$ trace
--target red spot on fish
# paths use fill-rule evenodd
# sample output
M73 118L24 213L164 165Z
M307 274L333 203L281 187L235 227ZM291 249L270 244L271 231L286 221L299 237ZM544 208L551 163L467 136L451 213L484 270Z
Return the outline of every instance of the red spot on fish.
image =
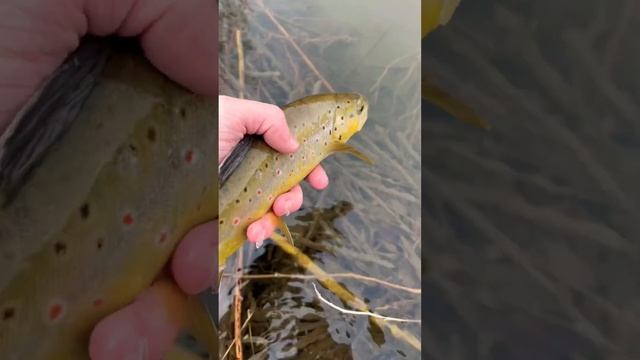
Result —
M131 213L128 213L124 215L122 220L123 224L128 226L132 225L134 221L133 217Z
M262 195L262 190L261 189L257 189L256 193L258 196Z
M184 155L184 159L187 164L191 164L193 162L194 158L194 154L193 150L190 149L186 151Z
M240 223L240 219L236 217L236 218L233 219L233 225L236 226Z
M59 319L62 315L64 310L62 305L58 303L54 304L50 307L48 312L48 316L50 320L55 321Z
M95 299L93 302L93 306L95 307L99 307L103 305L104 303L103 299Z

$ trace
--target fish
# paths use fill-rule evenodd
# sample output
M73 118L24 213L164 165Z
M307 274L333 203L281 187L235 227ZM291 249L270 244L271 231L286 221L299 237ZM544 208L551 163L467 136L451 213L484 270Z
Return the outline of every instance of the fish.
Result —
M424 38L430 33L438 27L446 25L449 22L460 3L460 0L422 0L421 5L421 37Z
M235 164L233 171L220 170L220 174L230 174L221 178L219 193L219 236L218 259L219 269L225 265L227 259L243 245L248 226L266 214L278 196L288 191L301 181L323 160L332 154L342 152L351 154L369 163L373 163L365 154L347 144L348 140L363 128L368 118L369 104L365 97L356 93L328 93L308 96L284 106L283 110L289 127L300 146L296 152L289 154L280 153L269 147L261 138L254 138L249 141L242 140L245 147L237 146L232 153L242 153L243 161L226 158L224 164ZM278 226L292 240L285 223L280 219Z
M453 96L443 89L434 84L433 78L428 71L423 69L421 85L422 97L429 102L443 110L451 115L455 118L473 126L488 130L491 128L490 124L462 101ZM423 41L434 31L441 26L445 26L449 23L460 4L460 0L422 0L421 34Z
M192 228L217 218L217 101L191 92L170 80L149 63L135 39L86 37L79 48L69 56L17 117L0 141L0 323L0 353L3 359L88 359L89 336L98 321L131 302L160 275L181 238Z

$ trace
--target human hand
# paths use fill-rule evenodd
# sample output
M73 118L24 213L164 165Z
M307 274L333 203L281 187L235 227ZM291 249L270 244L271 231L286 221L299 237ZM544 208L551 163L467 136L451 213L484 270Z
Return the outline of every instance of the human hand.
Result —
M0 135L4 132L19 110L63 61L78 45L81 37L86 34L105 35L138 36L147 57L161 71L171 78L198 93L213 97L217 92L217 27L215 2L208 0L159 1L151 0L94 0L62 2L47 0L5 0L0 7L0 112ZM214 263L217 244L217 224L213 222L194 228L181 242L172 259L171 268L175 284L158 282L144 292L131 304L104 319L94 328L90 343L90 354L93 359L114 359L139 358L142 349L150 360L160 358L172 345L180 325L167 302L168 289L177 286L186 294L195 294L209 288L215 279Z
M285 153L295 152L299 146L289 130L283 111L277 106L254 101L238 99L225 96L219 96L219 163L223 161L246 134L263 135L265 142L276 150ZM274 203L272 211L250 225L247 230L247 237L249 241L258 244L272 234L276 227L275 215L282 216L298 210L302 206L303 196L301 186L297 185L288 192L277 197ZM328 178L322 167L319 165L308 175L307 180L312 187L319 190L324 189L328 184Z

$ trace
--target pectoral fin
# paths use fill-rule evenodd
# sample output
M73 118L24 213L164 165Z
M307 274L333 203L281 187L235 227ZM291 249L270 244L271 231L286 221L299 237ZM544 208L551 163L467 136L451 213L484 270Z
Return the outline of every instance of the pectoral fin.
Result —
M443 90L431 83L428 78L423 78L422 83L422 96L427 100L441 109L445 111L457 119L474 126L489 130L490 126L488 122L479 116L469 107Z
M347 144L335 143L337 144L332 145L330 149L331 154L332 153L337 153L341 152L348 153L357 157L370 165L373 165L374 163L370 158L363 153L351 146Z
M187 301L187 310L189 326L189 329L192 334L201 344L206 346L210 354L217 355L218 353L218 340L217 331L214 320L209 312L205 307L201 300L194 296L190 296Z
M280 230L281 230L285 237L289 240L291 244L295 246L292 236L288 227L281 217L278 217L277 220L278 221L277 225Z

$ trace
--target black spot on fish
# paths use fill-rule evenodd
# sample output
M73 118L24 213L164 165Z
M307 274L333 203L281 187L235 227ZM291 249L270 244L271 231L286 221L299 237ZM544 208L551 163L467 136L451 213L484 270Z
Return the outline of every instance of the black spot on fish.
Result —
M337 127L334 127L334 131L337 131Z
M180 115L182 118L186 118L186 109L183 107L182 106L179 110Z
M332 134L332 130L330 128L329 133L330 136Z
M80 213L81 219L85 220L89 217L90 213L90 208L88 203L84 203L81 207L80 209Z
M350 104L350 101L348 99L347 103Z
M344 120L344 116L341 116L341 120Z
M240 202L239 198L238 200L237 198L235 201L236 204L239 204Z
M137 147L134 145L133 144L129 144L129 147L132 152L137 152Z
M147 139L151 142L155 142L156 136L156 132L155 128L151 127L147 129Z
M279 159L278 155L277 157L276 155L274 159L276 160L274 161L276 161L280 160Z
M338 104L337 109L340 109L340 105L339 106Z
M247 187L244 187L243 191L246 193L248 191Z
M323 124L322 129L323 130L325 130L325 126Z
M342 140L342 135L339 135L339 140Z
M54 250L57 256L58 255L64 255L66 252L67 247L65 243L61 242L56 242L54 245Z
M224 223L224 220L220 220L219 223L221 225L225 224Z
M104 239L102 238L98 238L96 244L98 250L102 249L104 245Z
M364 109L364 107L366 106L362 105L358 112L359 113L361 113Z
M265 168L268 168L268 163L265 163Z
M248 201L251 202L252 202L252 198L249 198Z
M4 321L12 319L15 315L15 308L11 307L8 307L3 310L3 315L2 317Z

